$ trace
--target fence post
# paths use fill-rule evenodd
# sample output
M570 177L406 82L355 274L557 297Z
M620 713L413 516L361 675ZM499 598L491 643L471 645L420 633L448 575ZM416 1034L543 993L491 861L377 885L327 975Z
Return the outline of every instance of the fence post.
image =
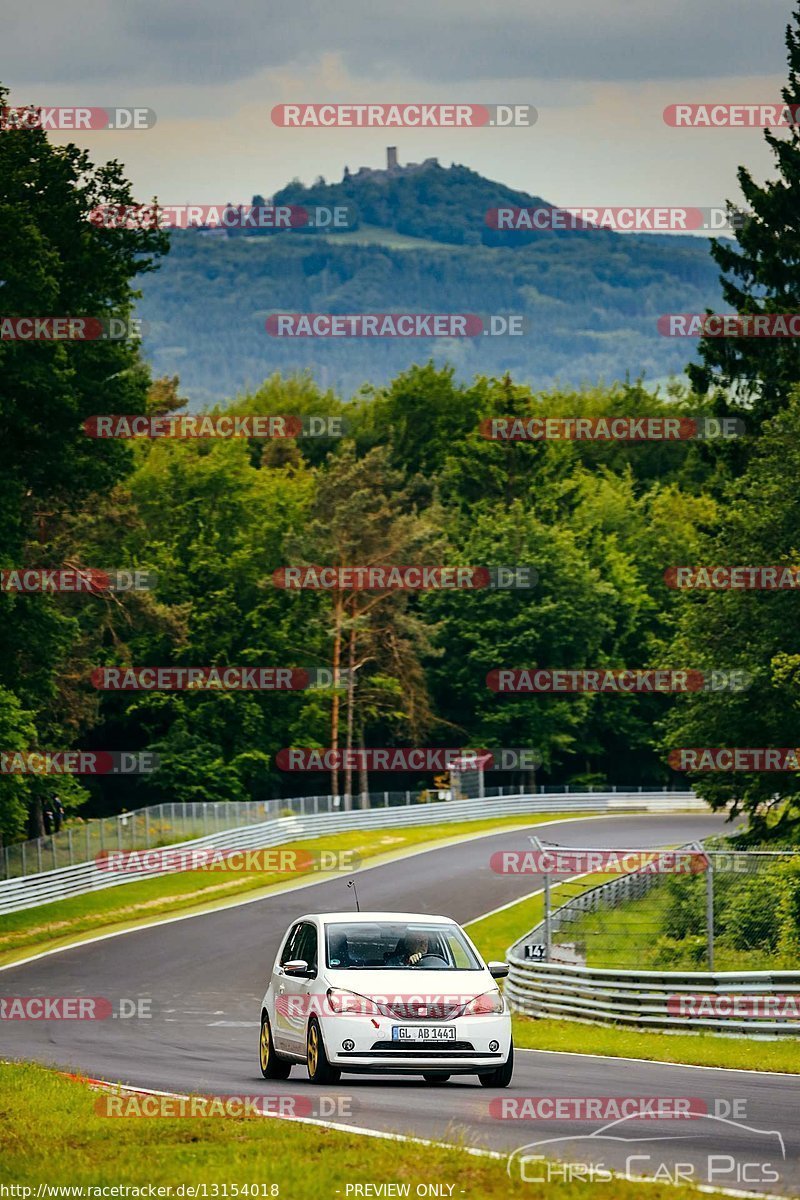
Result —
M388 795L388 791L384 791L383 795L384 797L384 807L388 807L389 805Z
M407 789L405 793L405 804L410 807L411 801L411 795L410 790Z
M27 872L26 863L26 844L23 840L22 845L22 877L26 876Z
M74 865L73 847L72 838L72 829L69 827L67 831L68 837L69 857L70 865Z
M544 925L545 947L545 961L549 962L551 957L551 907L550 884L550 877L549 873L544 873Z
M708 971L714 971L714 880L714 868L711 856L707 854L706 859L707 864L706 879L706 911Z
M146 849L150 849L150 837L149 814L149 809L145 808L144 812L145 834L145 839Z
M39 873L43 872L42 871L42 856L41 839L37 839L37 847L38 869Z
M90 827L88 819L85 826L86 836L86 860L87 862L91 861L91 850Z

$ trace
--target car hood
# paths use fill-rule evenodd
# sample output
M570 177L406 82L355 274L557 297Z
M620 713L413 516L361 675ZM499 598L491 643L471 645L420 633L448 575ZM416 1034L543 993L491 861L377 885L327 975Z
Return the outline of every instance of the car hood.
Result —
M401 998L428 999L445 1002L457 999L464 1003L487 991L497 989L497 984L488 971L396 969L391 968L374 970L347 970L325 969L324 978L328 986L346 989L368 998L385 997L392 999Z

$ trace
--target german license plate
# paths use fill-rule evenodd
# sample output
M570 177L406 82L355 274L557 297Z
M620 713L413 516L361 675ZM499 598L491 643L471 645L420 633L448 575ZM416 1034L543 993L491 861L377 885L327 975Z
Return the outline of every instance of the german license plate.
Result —
M456 1040L456 1031L454 1026L396 1026L392 1028L392 1039L398 1041L421 1042L444 1042Z

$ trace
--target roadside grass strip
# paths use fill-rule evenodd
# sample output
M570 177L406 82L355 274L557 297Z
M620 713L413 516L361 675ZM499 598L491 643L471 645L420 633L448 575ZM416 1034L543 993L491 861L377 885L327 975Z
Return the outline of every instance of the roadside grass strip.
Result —
M378 1133L366 1138L367 1131L351 1132L307 1120L225 1116L207 1118L161 1117L146 1119L106 1117L96 1110L103 1096L95 1084L32 1065L0 1063L0 1145L0 1184L31 1188L30 1197L56 1196L46 1188L145 1188L127 1196L147 1195L147 1187L184 1187L183 1195L205 1198L239 1196L278 1197L282 1200L328 1200L369 1195L436 1196L462 1200L515 1198L535 1200L586 1200L586 1182L553 1182L540 1186L508 1176L505 1155L455 1143L445 1144ZM592 1195L613 1200L689 1200L699 1194L697 1189L660 1183L642 1183L615 1178L593 1184ZM400 1185L391 1191L374 1191L381 1184ZM354 1185L373 1185L369 1190L354 1191ZM417 1189L445 1185L439 1192Z

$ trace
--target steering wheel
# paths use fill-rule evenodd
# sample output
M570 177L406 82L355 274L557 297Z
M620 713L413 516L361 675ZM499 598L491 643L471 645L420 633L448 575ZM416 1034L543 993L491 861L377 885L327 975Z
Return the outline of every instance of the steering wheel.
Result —
M444 963L447 967L447 960L441 955L434 953L425 953L415 966L421 967L434 966L439 963Z

